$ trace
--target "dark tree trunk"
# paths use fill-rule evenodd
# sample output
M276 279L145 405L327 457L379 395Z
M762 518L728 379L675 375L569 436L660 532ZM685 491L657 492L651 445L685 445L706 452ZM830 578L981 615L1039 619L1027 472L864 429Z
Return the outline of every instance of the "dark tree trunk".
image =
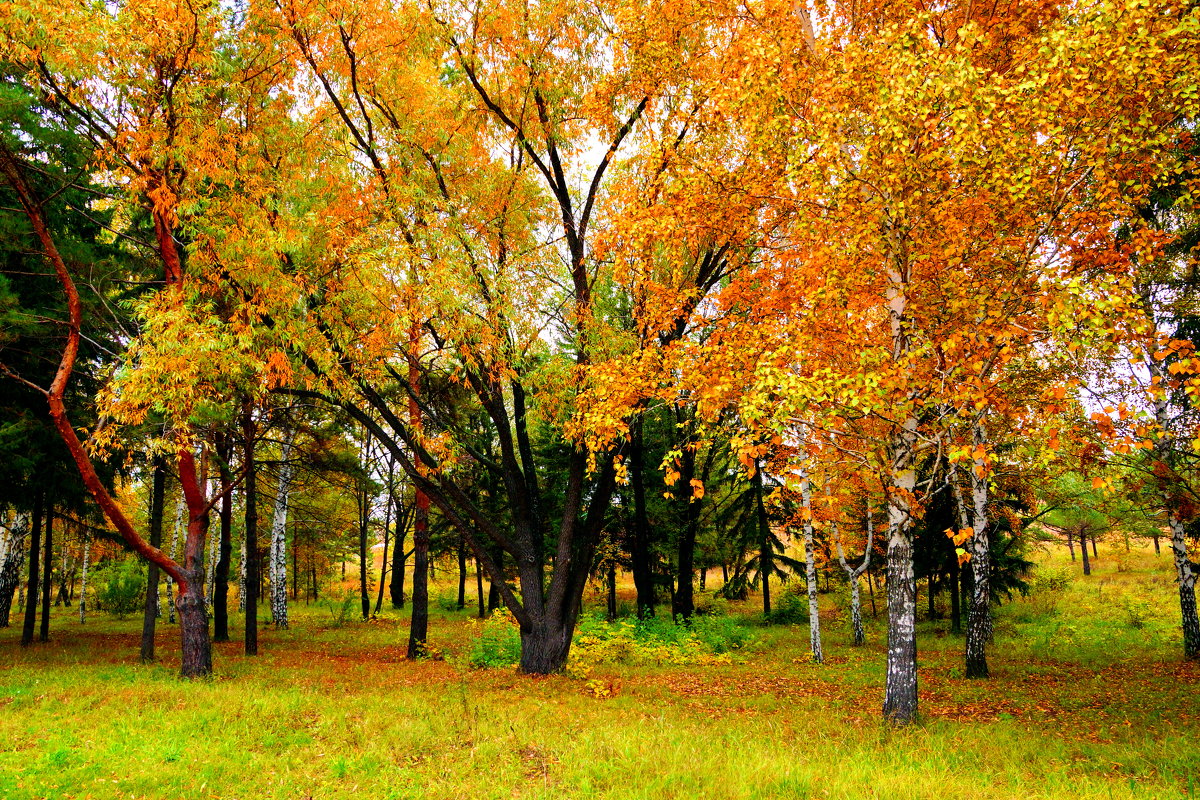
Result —
M360 600L362 617L365 621L370 618L370 603L368 579L368 560L369 556L368 541L368 534L370 510L370 494L365 484L360 490L359 517L359 538L358 536L360 567Z
M408 659L416 659L424 655L428 636L429 537L428 524L428 499L418 490L415 500L414 527L414 567L411 603L412 607L407 655Z
M773 571L773 548L770 538L769 521L765 510L763 482L761 464L756 461L753 482L755 497L755 505L756 521L760 545L759 564L763 596L763 612L765 616L769 616L771 612L770 576Z
M40 493L35 497L33 513L33 522L30 536L28 581L26 595L24 623L21 642L22 646L28 646L33 644L36 624L38 575L40 563L41 539L41 532L43 517L43 497Z
M646 501L644 467L644 443L642 431L642 421L640 417L631 424L630 455L630 477L634 499L634 514L633 537L630 550L632 570L636 593L637 613L639 619L654 616L656 603L654 572L651 556L652 548Z
M501 607L501 595L497 580L493 578L489 583L487 610L489 614ZM503 574L504 566L504 551L497 548L493 554L493 558L500 574Z
M680 461L679 501L685 504L681 514L681 531L677 551L678 577L673 597L672 615L685 621L690 620L694 613L694 601L693 582L695 547L700 515L700 501L692 496L692 481L696 475L694 450L685 444L682 450Z
M936 586L935 577L932 573L927 580L927 617L931 622L937 618L936 611Z
M1098 558L1097 543L1097 537L1093 534L1090 538L1093 558Z
M567 662L572 638L573 626L567 627L550 623L545 623L529 630L521 629L521 648L520 671L529 674L551 674L561 671Z
M258 630L257 609L259 574L257 488L257 467L255 451L257 432L251 409L248 404L243 413L243 437L245 480L245 579L246 595L244 599L244 649L246 655L258 655Z
M1157 556L1161 555L1160 544L1160 536L1156 533L1152 535L1156 557Z
M140 652L141 660L148 663L155 661L155 633L159 610L158 588L159 584L159 566L150 561L147 573L147 584ZM152 477L149 516L149 541L152 547L161 548L166 475L166 467L162 456L155 456ZM166 602L172 602L169 596Z
M232 552L232 525L233 509L231 484L233 479L228 467L232 454L231 436L227 434L219 438L217 450L220 466L222 496L219 503L218 515L219 525L218 557L215 569L213 607L214 629L213 642L229 642L228 607L229 580Z
M407 554L405 549L407 536L407 523L401 524L401 516L397 512L397 523L393 548L389 589L391 602L394 609L402 609L405 604L405 578Z
M1087 543L1087 539L1085 531L1081 529L1079 533L1080 551L1082 555L1083 567L1083 573L1086 577L1091 574L1091 566L1088 553Z
M49 624L52 588L53 546L53 527L54 505L51 501L45 508L45 526L43 574L41 584L41 599L42 611L39 630L39 641L49 642Z
M312 589L312 601L315 602L319 601L317 575L315 561L310 566Z
M465 606L467 575L467 547L464 535L460 534L457 552L459 572L459 577L457 607L458 610L463 610Z
M478 618L483 620L486 616L485 597L483 587L483 573L479 559L475 557L475 566L477 590L478 612Z
M607 619L611 622L615 620L617 615L616 572L615 564L610 562L607 572Z
M381 573L378 588L375 610L377 616L381 611L389 565L389 547L391 540L392 514L394 503L393 483L394 473L394 459L389 459L388 479L386 489L385 516L383 530L383 549L381 561Z

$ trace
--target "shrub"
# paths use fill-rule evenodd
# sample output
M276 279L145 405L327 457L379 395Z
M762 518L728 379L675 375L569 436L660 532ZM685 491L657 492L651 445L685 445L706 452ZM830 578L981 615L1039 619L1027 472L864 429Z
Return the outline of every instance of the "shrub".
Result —
M144 608L147 583L143 565L140 561L131 558L119 561L109 561L96 571L94 600L98 608L116 615L121 619L136 613Z
M807 589L801 582L796 581L788 584L783 592L781 592L767 617L768 621L773 624L807 624L809 620L809 613Z
M504 608L499 608L487 619L479 624L479 634L472 646L468 659L469 665L476 668L496 668L513 667L520 663L521 643L519 628L511 612Z

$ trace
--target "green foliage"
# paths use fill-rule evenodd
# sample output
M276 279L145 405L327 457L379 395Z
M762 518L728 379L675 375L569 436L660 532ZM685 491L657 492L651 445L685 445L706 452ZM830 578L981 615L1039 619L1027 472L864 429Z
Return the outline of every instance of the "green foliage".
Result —
M332 619L332 627L339 628L343 626L349 621L352 612L357 606L360 596L355 590L343 590L339 592L327 593L321 602L330 612Z
M511 614L505 609L497 609L492 616L480 623L477 635L473 642L467 661L470 666L476 668L502 668L515 667L520 661L521 642L519 630Z
M147 583L144 564L138 560L131 558L120 560L114 560L107 562L96 570L94 582L94 599L96 607L113 614L122 619L144 608Z
M766 616L769 623L776 624L807 624L809 620L809 609L806 585L799 581L791 581L785 585L784 590L775 598L771 612Z

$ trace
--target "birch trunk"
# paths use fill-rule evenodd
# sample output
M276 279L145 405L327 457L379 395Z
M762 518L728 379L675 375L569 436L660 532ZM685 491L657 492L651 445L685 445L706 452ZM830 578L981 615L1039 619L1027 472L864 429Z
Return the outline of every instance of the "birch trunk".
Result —
M25 556L25 541L29 534L30 523L28 515L21 514L15 520L11 528L4 534L3 553L0 557L0 627L9 627L12 604L19 584Z
M288 629L286 529L288 502L291 486L293 469L289 459L292 448L293 435L290 431L286 436L281 449L281 461L278 490L275 502L271 534L270 564L271 602L272 615L277 629Z
M806 467L801 466L799 470L802 504L804 514L803 527L806 568L806 587L809 604L810 651L813 662L819 664L823 663L823 656L820 627L819 604L814 546L813 514L811 498L811 484Z
M863 573L869 569L873 547L873 520L869 507L866 516L867 537L863 560L857 568L851 568L847 563L836 522L834 522L831 529L838 555L839 562L848 575L851 591L851 611L853 631L853 644L858 647L866 643L861 611L861 598L859 581Z
M971 566L973 578L973 588L968 619L965 664L966 678L985 678L990 676L985 652L990 630L990 547L987 510L988 500L988 480L986 459L983 454L983 449L986 444L986 435L981 420L976 420L972 427L972 437L975 455L971 475L972 499L972 515Z
M22 646L29 646L33 643L36 620L36 609L38 598L38 579L43 511L43 503L40 494L35 500L29 550L28 565L28 586L25 597L24 622L21 642Z
M244 536L241 545L239 560L238 593L238 608L240 614L245 611L246 576L246 542Z

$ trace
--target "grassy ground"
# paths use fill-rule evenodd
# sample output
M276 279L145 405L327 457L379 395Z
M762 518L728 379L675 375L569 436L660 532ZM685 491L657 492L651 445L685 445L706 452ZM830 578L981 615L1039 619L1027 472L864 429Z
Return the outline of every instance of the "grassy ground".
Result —
M0 630L0 798L602 798L1200 798L1200 665L1179 660L1178 614L1168 556L1102 548L1096 574L1084 580L1063 553L1042 560L1036 594L1000 609L988 682L961 678L961 641L939 620L920 623L922 724L896 732L879 723L885 658L882 619L870 624L868 646L853 649L829 594L824 667L808 663L806 627L752 627L756 643L726 663L675 665L648 662L634 651L624 662L592 664L585 675L530 679L507 669L470 669L465 662L481 627L464 612L437 611L430 633L446 660L404 661L406 627L399 615L337 626L330 607L294 607L292 631L263 630L259 658L240 656L240 640L216 646L216 678L191 683L178 680L177 632L166 626L160 636L161 664L137 663L138 621L97 616L81 628L73 611L56 610L50 643L21 650L18 629Z

